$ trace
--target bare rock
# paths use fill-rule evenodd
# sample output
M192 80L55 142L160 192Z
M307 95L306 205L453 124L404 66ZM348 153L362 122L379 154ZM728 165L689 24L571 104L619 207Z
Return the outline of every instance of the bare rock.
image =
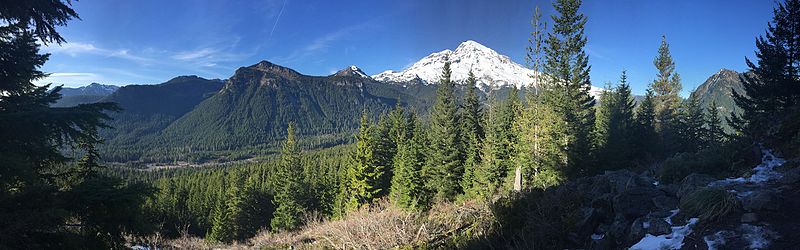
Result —
M769 190L756 190L742 199L742 206L744 210L749 212L766 210L773 211L777 211L779 208L779 198L778 194L773 191Z

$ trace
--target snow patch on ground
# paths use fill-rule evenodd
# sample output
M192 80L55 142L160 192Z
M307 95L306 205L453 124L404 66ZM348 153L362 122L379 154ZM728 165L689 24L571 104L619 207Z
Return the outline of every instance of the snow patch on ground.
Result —
M708 250L716 250L722 248L727 243L726 239L729 239L736 236L734 232L723 230L712 235L706 236L703 238L705 242L708 247Z
M777 238L777 234L773 231L766 228L766 227L747 224L743 224L739 227L743 234L743 238L749 242L749 249L765 249L769 244L771 240Z
M671 215L664 219L669 225L671 225L673 224L672 219L674 216L678 214L680 210L679 209L675 209L670 211L671 213Z
M648 234L637 243L630 248L632 250L665 249L680 249L683 245L684 238L692 232L691 227L696 224L699 220L698 218L691 218L687 224L683 226L672 226L672 233L663 235L656 236ZM671 216L667 218L671 220Z
M782 177L781 173L774 169L782 165L787 161L779 157L775 156L772 150L762 149L762 163L755 167L753 175L749 177L727 178L727 179L715 181L708 185L712 187L721 187L739 184L762 184L772 180L776 180Z

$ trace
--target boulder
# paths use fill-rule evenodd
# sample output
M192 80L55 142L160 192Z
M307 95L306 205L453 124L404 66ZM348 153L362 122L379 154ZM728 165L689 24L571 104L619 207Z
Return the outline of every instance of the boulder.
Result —
M678 189L679 189L679 185L675 184L668 184L666 185L662 184L658 186L659 189L663 191L669 196L673 197L677 197Z
M601 216L595 208L584 208L577 209L576 214L576 219L575 228L577 231L576 233L581 236L586 235L590 235L599 224L600 222Z
M675 198L664 195L665 196L659 196L652 198L653 203L656 208L661 211L669 211L675 209L678 205L678 200Z
M638 188L636 189L630 189L616 195L613 199L613 211L617 214L629 219L641 217L648 214L655 206L653 202L653 197L664 196L664 192L654 188Z
M749 212L766 210L773 211L777 211L779 208L779 197L777 193L773 191L769 190L755 190L750 194L742 198L742 206L744 210Z
M717 180L709 175L692 173L683 179L678 189L677 193L677 197L680 198L686 195L699 188L708 186L711 182Z
M660 218L649 218L647 221L647 226L649 226L645 229L646 233L648 233L652 235L662 235L671 233L671 225L667 223L664 219Z
M645 235L646 234L646 230L644 226L645 219L643 218L636 218L632 223L628 231L629 232L626 240L629 244L630 243L636 242L642 239Z

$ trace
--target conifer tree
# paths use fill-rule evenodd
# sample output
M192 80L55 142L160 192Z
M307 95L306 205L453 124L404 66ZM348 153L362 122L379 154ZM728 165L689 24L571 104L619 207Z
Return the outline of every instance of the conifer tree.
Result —
M714 147L721 145L725 141L726 135L724 130L722 126L722 121L720 115L718 111L718 107L716 101L712 101L707 110L705 114L705 118L706 132L707 133L705 141L711 146Z
M557 0L553 4L559 15L553 17L553 27L546 40L544 72L552 83L542 93L547 106L551 106L557 114L562 116L561 121L557 122L555 126L564 126L568 133L563 135L557 135L565 145L567 173L572 176L578 176L586 174L591 160L592 136L594 117L594 98L588 93L591 86L589 77L590 67L588 63L588 56L584 50L587 40L584 34L584 27L586 23L586 16L578 12L581 5L581 0Z
M273 218L270 223L272 231L276 232L284 230L293 230L298 228L302 224L301 218L307 210L304 203L304 199L301 192L305 189L302 179L302 166L300 160L301 152L295 138L295 131L294 124L290 123L287 129L287 137L282 149L281 154L280 163L275 174L276 178L275 193L273 204L277 207L273 214Z
M212 220L212 226L206 239L213 242L222 242L224 243L232 241L234 237L234 233L232 228L230 226L231 221L227 211L227 205L223 202L219 202L214 210L214 214Z
M564 141L557 138L565 138L567 132L563 130L564 126L557 126L562 118L557 115L552 107L546 104L540 90L544 90L550 88L547 77L542 74L542 69L544 46L544 37L547 25L542 19L542 14L538 6L534 10L534 15L531 21L532 31L528 40L529 44L527 48L526 63L535 73L531 77L533 87L526 89L525 102L524 108L517 118L514 128L518 137L515 150L514 162L521 172L523 189L536 188L545 188L559 184L564 179L563 172L566 156L562 149L567 146L559 143Z
M382 171L381 175L379 179L377 188L381 190L376 196L379 197L388 194L390 188L392 175L392 162L397 150L397 143L394 138L393 131L395 125L390 116L391 114L381 116L377 124L372 131L372 139L371 139L376 168Z
M654 64L658 71L657 78L651 83L650 88L654 93L655 115L655 128L661 138L662 148L668 152L661 153L668 153L677 149L680 143L679 136L679 108L681 101L679 94L682 88L679 75L675 70L675 63L670 53L669 46L666 40L666 36L662 36L661 43L658 50L658 54L654 60Z
M58 26L65 26L71 19L79 19L69 0L3 2L0 6L0 143L0 220L0 249L28 249L32 248L51 249L93 248L104 249L124 247L123 233L138 233L139 212L138 208L149 191L141 185L125 184L115 178L99 175L99 157L93 145L101 142L97 133L98 128L107 128L108 114L120 110L114 103L94 103L65 108L51 107L61 97L59 85L50 90L50 85L38 86L33 83L48 75L40 70L50 56L39 52L40 45L61 44L67 42L57 31ZM80 230L64 230L66 224L76 220L82 223ZM76 161L71 155L84 158Z
M240 186L243 184L241 180L243 178L239 174L234 174L229 183L224 195L224 199L220 201L216 209L211 230L207 238L212 241L227 243L237 240L244 239L243 235L242 226L243 218L245 218L244 209L246 200Z
M462 143L464 150L464 174L461 181L462 190L467 190L471 189L475 181L475 172L481 163L481 153L484 137L483 116L481 104L477 93L476 80L472 71L470 69L465 87L466 89L460 115L461 119Z
M454 83L450 78L451 74L450 63L448 60L443 67L442 74L437 89L436 99L431 110L430 119L431 121L428 135L430 144L427 164L423 172L428 186L428 190L434 192L436 198L448 200L453 198L461 191L460 183L463 172L462 148L460 144L460 130L458 125L457 106L454 91Z
M697 152L701 150L706 146L707 146L705 126L705 117L702 109L700 105L699 97L692 95L685 103L683 111L681 115L680 129L679 134L682 138L682 147L685 152Z
M736 105L743 110L742 115L732 114L728 122L731 126L745 137L751 140L763 140L764 136L770 135L770 128L775 126L781 116L785 114L788 109L800 103L800 41L800 17L800 0L787 0L773 9L773 18L769 24L765 35L756 39L756 63L746 57L746 62L752 74L744 74L741 78L743 83L744 93L734 91L733 95Z
M598 163L602 170L610 170L628 167L632 159L631 150L634 148L632 131L635 123L633 111L635 106L625 71L623 71L621 77L619 85L609 90L605 90L601 98L600 105L598 111L596 126L596 132Z
M421 174L422 168L425 163L424 153L425 135L416 118L411 118L414 120L413 131L407 139L402 140L398 146L398 150L393 162L395 174L392 179L390 198L391 202L402 208L414 210L423 208L427 206L427 198L425 193L423 180Z
M501 103L492 105L487 126L487 131L486 142L484 146L484 162L475 177L481 180L480 185L488 191L484 194L490 194L503 187L507 176L509 176L509 172L514 171L515 164L513 159L516 155L515 151L518 138L517 134L518 130L514 129L517 117L521 110L519 99L519 93L516 88L512 88L505 100Z
M347 175L345 184L347 201L345 205L347 211L352 211L358 209L363 205L371 203L383 191L382 186L382 177L384 173L384 167L380 165L376 158L375 151L376 144L374 140L373 127L369 120L366 108L362 114L359 132L356 136L357 139L355 152L351 153L350 162L346 174Z
M560 184L564 179L563 169L567 156L563 150L564 145L562 140L556 139L566 133L563 126L555 126L555 122L562 119L552 108L544 103L540 95L529 92L526 97L526 104L514 127L519 140L515 144L515 153L514 162L522 173L522 189L539 188L545 188Z
M658 152L660 152L660 141L655 128L655 106L654 95L652 91L648 89L644 98L639 105L636 111L634 135L635 141L635 146L637 154L642 155L642 158L653 157Z

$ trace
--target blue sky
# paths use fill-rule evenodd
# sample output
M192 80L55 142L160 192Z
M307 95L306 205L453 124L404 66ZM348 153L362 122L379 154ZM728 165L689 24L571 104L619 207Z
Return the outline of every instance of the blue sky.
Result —
M256 1L193 0L169 0L116 1L84 0L74 3L74 7L82 18L59 30L69 43L42 48L53 55L42 69L53 74L43 81L75 86L96 82L119 85L159 83L179 75L196 75L208 78L228 78L237 68L266 60L289 67L307 75L325 75L355 64L371 75L388 69L400 70L430 53L453 48L465 40L475 40L522 64L534 6L541 6L547 18L553 13L550 0L520 1L505 0L491 1L423 0L401 1L323 1L274 0ZM592 0L584 3L581 11L589 17L586 29L593 85L600 86L609 81L616 82L622 69L627 69L635 94L642 94L657 72L652 64L662 34L666 35L682 79L685 94L721 68L745 71L744 56L753 57L754 39L763 33L772 13L773 1L688 0L672 1L638 0Z

